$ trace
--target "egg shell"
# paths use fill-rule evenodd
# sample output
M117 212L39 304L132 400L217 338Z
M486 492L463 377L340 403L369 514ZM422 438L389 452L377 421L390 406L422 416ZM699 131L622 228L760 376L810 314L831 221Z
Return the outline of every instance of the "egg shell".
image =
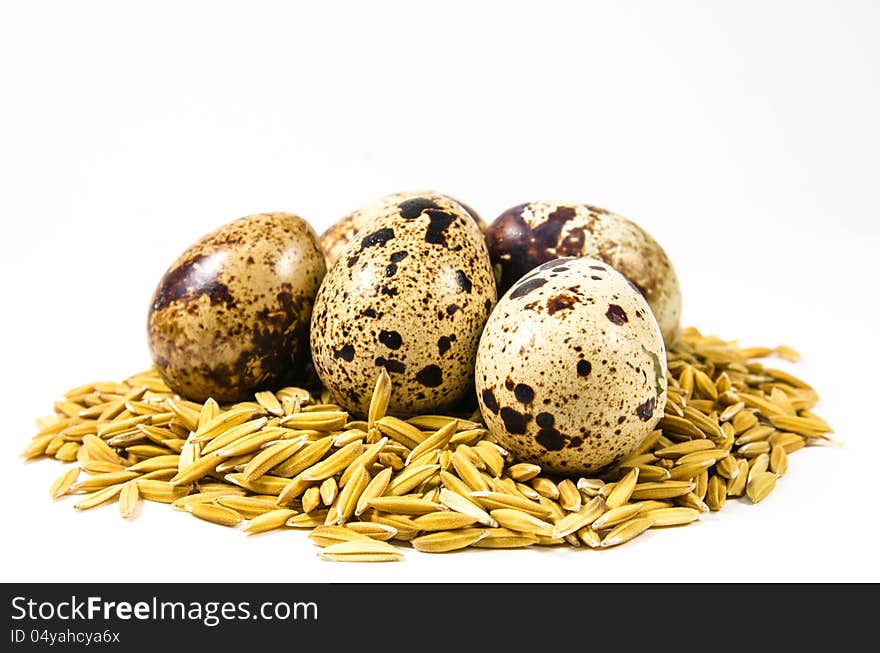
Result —
M321 234L320 239L325 255L328 269L336 262L344 248L352 241L359 231L394 207L400 202L410 198L436 195L445 197L457 203L471 216L482 232L486 230L488 225L472 208L460 201L448 195L429 190L407 191L387 195L377 199L363 206L341 218Z
M316 373L338 403L357 415L365 416L381 366L389 372L393 388L388 412L398 415L447 410L466 397L472 397L475 355L480 333L496 299L495 282L482 234L464 208L446 195L430 194L399 200L357 234L328 273L317 295L311 326L311 350Z
M315 295L327 269L315 231L302 217L281 212L251 215L226 224L188 247L166 272L154 292L148 314L148 341L153 361L168 386L185 397L201 401L211 397L218 401L237 401L251 397L254 391L279 387L296 377L308 352L308 327Z
M566 475L592 473L627 456L645 440L663 415L666 401L666 353L660 329L643 296L620 274L603 261L584 257L559 259L541 265L514 284L498 302L483 331L476 361L476 390L481 413L492 436L520 460L541 465L545 470Z
M542 201L522 204L507 210L491 223L486 233L487 243L493 264L500 268L499 292L503 293L515 282L539 264L562 257L593 257L608 263L634 283L647 300L659 324L667 345L674 343L682 333L680 324L682 305L680 285L672 263L659 243L637 224L624 217L601 208L585 204L570 204Z

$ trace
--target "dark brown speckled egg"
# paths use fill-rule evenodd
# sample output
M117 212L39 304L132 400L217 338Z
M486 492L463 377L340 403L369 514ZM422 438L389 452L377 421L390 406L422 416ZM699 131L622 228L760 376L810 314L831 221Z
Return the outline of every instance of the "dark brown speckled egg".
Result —
M317 296L311 324L311 350L315 371L338 403L357 415L366 414L379 371L384 367L392 378L392 392L389 413L400 415L447 410L473 392L474 364L480 332L496 300L495 283L485 243L476 223L460 204L441 194L427 194L399 200L384 209L344 248L337 263L329 269Z
M148 315L148 340L153 361L168 386L186 398L202 401L210 397L222 403L247 399L257 390L276 388L297 377L308 350L308 329L314 298L325 273L325 262L316 233L304 219L288 213L266 213L247 216L223 226L192 244L167 270L154 292Z
M322 233L320 237L321 243L325 253L328 269L335 263L344 248L352 241L359 231L368 225L374 220L401 201L410 198L431 195L440 195L458 203L471 217L483 233L488 225L472 208L460 201L447 195L428 190L421 191L405 191L384 196L373 201L344 216Z
M519 459L538 464L549 471L567 475L592 473L629 455L649 436L664 413L666 398L666 355L661 331L643 295L622 275L601 260L588 258L563 258L543 264L514 284L502 297L487 322L481 338L476 361L476 390L481 413L492 436Z
M585 256L600 259L623 274L636 285L648 302L661 328L667 346L679 338L682 301L678 278L670 260L658 242L633 221L604 209L584 204L570 204L555 202L529 202L508 209L492 222L486 232L487 244L493 264L500 271L499 292L503 293L522 276L540 264L560 257Z

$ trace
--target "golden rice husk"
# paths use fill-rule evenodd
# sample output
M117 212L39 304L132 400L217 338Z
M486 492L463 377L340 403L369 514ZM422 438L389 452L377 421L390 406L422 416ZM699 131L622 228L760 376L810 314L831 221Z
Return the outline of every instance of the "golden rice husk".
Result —
M199 403L176 396L151 369L122 381L84 384L59 397L54 414L42 419L24 454L26 458L52 457L76 463L49 488L53 497L80 491L77 507L83 510L118 497L121 515L131 515L140 498L167 503L228 525L247 518L246 533L290 526L314 529L346 525L345 536L414 542L414 548L429 551L563 545L599 548L623 544L647 528L695 522L701 512L722 510L727 500L745 495L750 502L762 502L788 468L790 454L809 444L829 440L832 428L813 411L819 396L809 384L784 371L768 368L755 359L771 355L797 358L790 348L746 348L688 327L667 353L667 409L657 428L634 451L599 476L561 477L543 475L540 465L518 460L493 440L479 415L416 415L403 419L385 414L394 388L382 367L366 419L353 418L324 391L289 388L256 392L252 400L222 407L212 399ZM399 550L331 552L333 559L398 559Z

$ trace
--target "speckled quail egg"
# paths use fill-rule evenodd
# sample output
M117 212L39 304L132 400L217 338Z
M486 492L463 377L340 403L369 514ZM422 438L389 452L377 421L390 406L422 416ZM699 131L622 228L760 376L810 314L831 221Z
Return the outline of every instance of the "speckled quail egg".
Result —
M681 293L678 278L668 257L657 241L631 220L603 209L584 204L565 204L554 202L531 202L508 209L491 223L486 233L487 245L494 265L500 269L499 293L503 293L517 280L541 263L565 256L587 256L599 259L612 266L634 283L647 300L659 324L667 345L674 343L680 335Z
M320 235L320 240L326 256L328 270L336 262L342 251L351 241L359 231L400 202L409 198L436 195L446 197L460 205L476 223L482 232L486 230L487 224L472 208L460 201L447 195L428 190L420 191L405 191L384 196L363 206L341 218Z
M499 301L486 324L479 345L476 362L476 388L480 411L492 436L519 459L541 465L545 470L566 475L592 473L629 455L647 438L663 415L666 398L666 356L661 331L644 297L626 278L602 260L584 257L564 258L545 263L518 280Z
M248 398L254 390L271 389L295 377L308 352L308 328L314 298L325 273L325 262L316 233L304 219L288 213L267 213L248 216L225 225L194 243L168 268L154 292L148 314L148 342L154 364L169 387L186 398L200 401L212 397L218 401L235 401Z
M482 234L464 208L447 196L436 194L409 197L393 204L356 235L327 274L317 295L311 325L311 351L316 373L338 403L357 415L366 414L380 369L384 367L390 376L393 388L388 412L398 415L447 410L473 392L474 363L480 332L496 300L495 282Z

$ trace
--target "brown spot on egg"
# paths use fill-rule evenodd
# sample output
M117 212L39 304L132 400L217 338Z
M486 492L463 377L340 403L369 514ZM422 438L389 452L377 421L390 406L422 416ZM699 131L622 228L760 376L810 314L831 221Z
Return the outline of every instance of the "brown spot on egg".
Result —
M430 364L421 369L416 375L416 380L425 387L436 387L442 384L442 371L440 367L434 364Z
M527 384L520 383L515 386L513 391L515 397L520 403L529 404L534 400L534 390Z
M583 250L585 239L585 233L583 227L573 227L559 244L556 249L558 255L563 256L579 256Z
M565 437L555 428L544 428L540 429L534 439L545 449L549 451L558 451L563 449L565 445Z
M586 360L579 360L576 366L578 376L583 377L587 377L591 373L592 367L591 363Z
M166 308L172 301L187 302L203 295L208 297L211 305L224 304L235 306L235 300L228 287L217 278L216 269L223 264L222 253L198 254L186 261L177 264L167 272L155 294L152 306L152 311L159 311Z
M394 231L390 228L382 228L364 237L361 241L361 249L363 249L378 246L384 246L390 240L394 238Z
M528 414L521 413L508 406L505 406L500 409L500 416L504 424L505 429L512 434L525 434L528 420Z
M555 418L551 413L545 412L540 412L536 417L536 424L540 427L545 428L553 426L555 422Z
M606 312L606 317L613 323L619 326L628 322L628 317L623 308L616 304L609 304L608 308Z
M455 275L457 284L467 293L471 293L472 287L472 283L465 272L462 270L456 270Z
M481 396L483 402L486 407L491 411L496 414L498 414L500 409L497 400L493 391L487 388L482 391Z
M570 295L560 294L549 298L546 304L548 315L552 315L561 310L570 310L576 303L576 299Z
M647 421L651 419L656 405L656 397L652 397L636 407L636 413L642 421Z
M445 211L430 209L426 211L430 219L425 235L425 242L440 245L446 246L447 242L445 234L446 229L455 221L456 216Z
M334 358L340 358L346 361L346 362L350 362L354 359L355 351L354 347L350 344L347 344L339 349L334 349Z
M451 342L449 337L445 336L441 336L438 340L438 351L441 356L445 354L449 350L451 346Z
M378 367L383 367L390 373L395 373L402 374L405 372L406 368L405 364L399 361L387 359L380 356L375 359L375 365Z
M542 278L531 278L521 283L513 290L509 296L512 299L520 298L528 294L532 291L546 284L546 280Z
M559 206L557 209L549 213L545 221L535 227L532 231L535 244L546 251L555 249L558 243L560 234L564 225L576 215L576 209L572 206Z
M396 350L400 348L402 344L402 339L400 335L397 331L391 331L381 330L378 336L378 340L389 349Z
M441 209L432 199L423 197L416 197L414 198L405 200L397 204L402 218L409 219L414 219L419 217L426 209Z

